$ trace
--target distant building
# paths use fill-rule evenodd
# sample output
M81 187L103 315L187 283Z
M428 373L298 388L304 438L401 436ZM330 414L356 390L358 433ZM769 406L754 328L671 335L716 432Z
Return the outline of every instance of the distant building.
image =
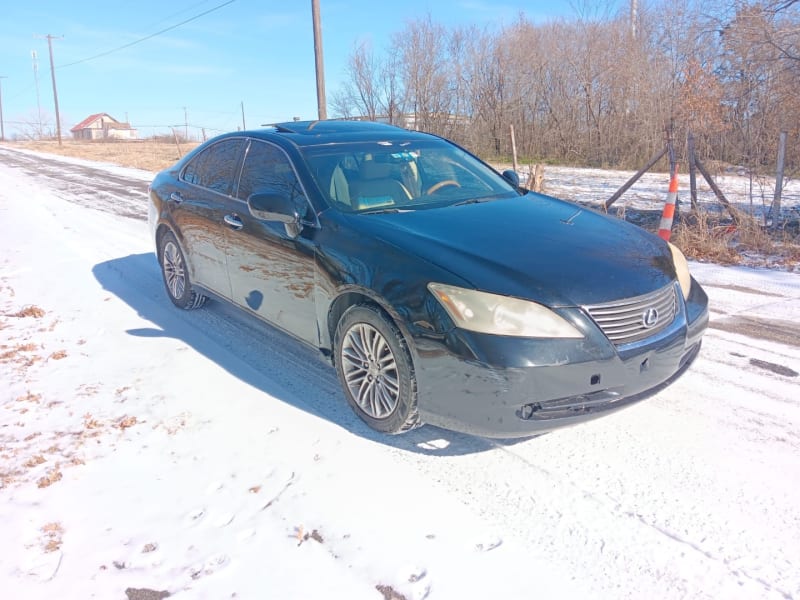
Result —
M136 139L137 135L137 131L128 123L120 122L115 119L106 113L97 113L88 117L70 129L74 139L79 140L116 139Z

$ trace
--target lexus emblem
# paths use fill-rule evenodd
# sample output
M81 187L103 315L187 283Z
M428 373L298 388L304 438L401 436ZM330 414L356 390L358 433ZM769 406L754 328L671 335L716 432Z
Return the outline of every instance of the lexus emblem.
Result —
M642 323L644 328L648 329L653 327L657 324L659 317L658 310L655 308L650 308L643 312L642 317Z

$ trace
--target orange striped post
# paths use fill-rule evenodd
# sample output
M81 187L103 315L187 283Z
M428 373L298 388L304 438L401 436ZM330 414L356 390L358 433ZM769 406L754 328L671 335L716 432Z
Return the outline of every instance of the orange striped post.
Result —
M662 217L659 226L658 235L664 240L669 241L671 234L672 225L674 217L678 188L678 166L676 162L670 181L668 196L662 213Z

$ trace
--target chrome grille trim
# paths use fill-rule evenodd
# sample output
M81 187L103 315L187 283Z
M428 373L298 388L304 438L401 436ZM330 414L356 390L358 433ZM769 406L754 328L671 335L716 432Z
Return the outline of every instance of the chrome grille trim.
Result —
M583 308L609 339L613 343L618 346L638 341L651 336L661 331L673 322L678 310L676 286L673 282L657 291L644 295L601 304L583 306ZM654 308L658 313L658 318L656 324L647 328L644 324L644 318L645 312Z

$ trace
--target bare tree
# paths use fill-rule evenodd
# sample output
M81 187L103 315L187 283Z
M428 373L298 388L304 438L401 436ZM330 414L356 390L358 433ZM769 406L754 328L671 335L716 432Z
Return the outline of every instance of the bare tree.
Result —
M56 137L55 118L52 114L46 111L31 111L24 116L16 119L18 123L17 130L17 137L26 140L34 140L53 139Z
M485 155L509 155L509 128L513 124L518 147L525 156L585 164L633 167L644 163L663 145L665 127L674 122L675 139L681 140L691 129L705 158L761 166L769 164L780 129L800 136L800 95L796 94L800 73L800 0L653 0L638 5L635 36L627 13L585 2L577 7L575 17L537 24L521 14L516 21L501 29L447 28L428 17L407 23L377 55L366 43L355 47L348 64L347 79L332 103L340 114L383 119L452 137ZM800 145L789 143L787 165L800 162Z
M355 48L348 61L346 71L348 77L344 86L333 96L332 105L335 112L348 117L358 114L374 121L378 115L379 108L380 68L376 60L371 46L366 42L361 42Z
M405 95L404 102L406 109L413 114L415 126L420 129L443 134L449 113L450 103L448 80L450 69L449 57L447 51L447 31L442 25L434 23L429 15L424 19L408 22L400 33L393 35L389 52L401 57L402 78Z

